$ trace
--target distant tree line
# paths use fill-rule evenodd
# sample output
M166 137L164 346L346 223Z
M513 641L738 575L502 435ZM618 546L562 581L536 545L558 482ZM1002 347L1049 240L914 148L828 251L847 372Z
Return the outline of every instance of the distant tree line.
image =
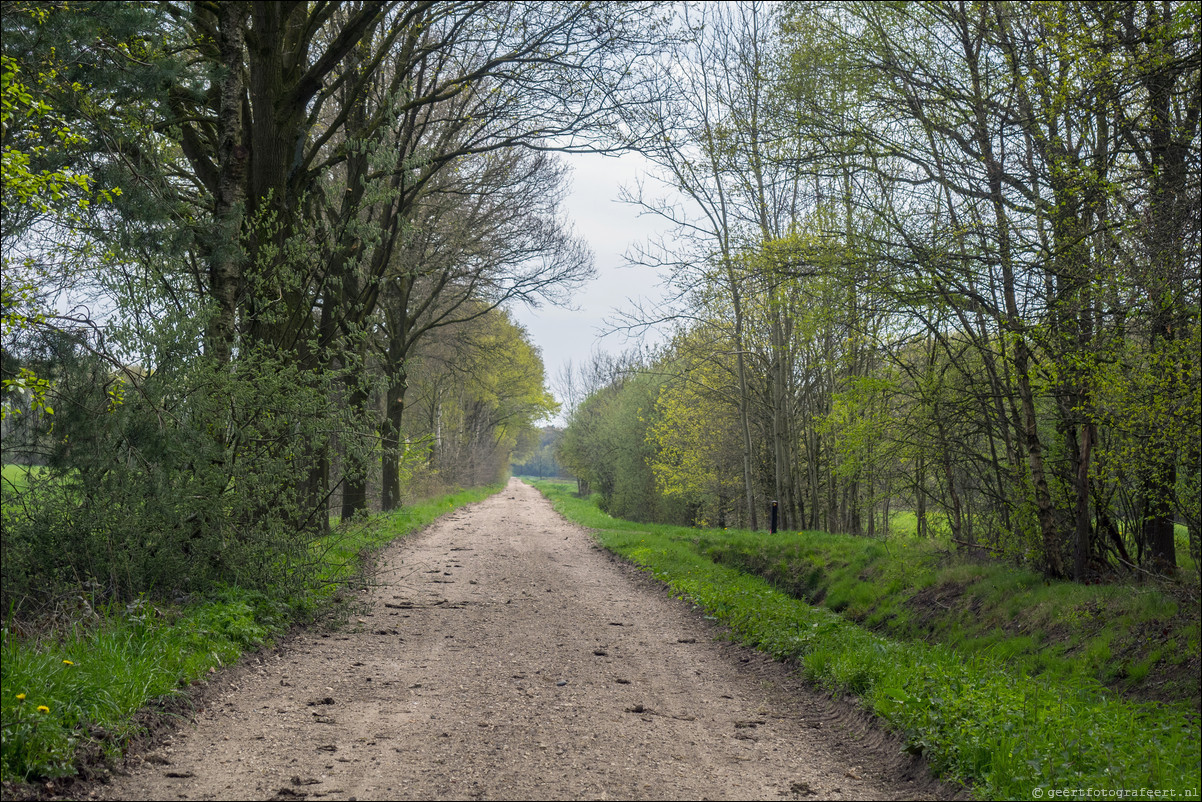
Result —
M511 468L513 475L540 479L551 478L569 478L570 474L559 463L557 456L558 445L563 433L563 429L555 426L545 426L542 430L536 447L532 450L514 457Z
M573 407L560 458L617 515L764 528L768 501L777 501L783 526L875 535L887 528L891 510L913 510L922 536L939 530L963 547L1007 555L1076 580L1112 570L1174 572L1177 562L1176 527L1185 530L1195 566L1199 557L1200 417L1200 53L1197 3L747 3L688 7L670 59L648 77L657 92L627 116L671 201L642 184L628 198L677 226L668 247L648 247L633 258L666 273L680 292L676 306L632 312L630 327L675 319L677 331L663 352L589 370L591 395Z

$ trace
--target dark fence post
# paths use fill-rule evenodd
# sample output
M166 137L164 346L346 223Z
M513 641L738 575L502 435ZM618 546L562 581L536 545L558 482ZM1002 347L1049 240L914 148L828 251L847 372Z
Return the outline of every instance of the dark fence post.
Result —
M774 499L771 503L770 518L771 522L770 527L770 532L774 534L778 532L778 502Z

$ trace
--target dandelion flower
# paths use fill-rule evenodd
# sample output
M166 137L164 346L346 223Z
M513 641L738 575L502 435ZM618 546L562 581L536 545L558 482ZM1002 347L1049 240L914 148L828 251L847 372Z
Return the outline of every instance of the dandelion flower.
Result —
M66 665L71 666L75 664L72 661L64 659L62 662Z
M49 712L49 708L45 705L41 705L37 708L38 712L44 713L48 713Z
M20 701L21 701L25 700L26 696L26 694L24 693L20 693L16 695L16 699Z

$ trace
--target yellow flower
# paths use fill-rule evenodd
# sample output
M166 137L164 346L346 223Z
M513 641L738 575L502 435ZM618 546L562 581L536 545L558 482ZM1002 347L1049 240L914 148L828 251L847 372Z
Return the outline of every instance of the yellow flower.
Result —
M66 665L70 666L75 664L72 661L64 659L62 662Z
M24 693L20 693L16 695L17 700L22 701L26 698L26 694Z
M49 708L47 706L41 705L39 706L38 706L37 710L42 713L47 713L49 712Z

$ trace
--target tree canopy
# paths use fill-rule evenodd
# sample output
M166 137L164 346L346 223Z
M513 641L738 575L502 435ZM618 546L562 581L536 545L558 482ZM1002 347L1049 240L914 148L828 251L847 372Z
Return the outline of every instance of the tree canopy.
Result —
M1198 562L1200 225L1199 42L1197 3L748 3L688 6L674 42L676 60L651 73L657 100L628 114L665 192L646 184L628 198L677 226L670 248L633 254L634 260L663 271L680 293L672 316L680 327L669 351L642 368L668 379L642 433L661 497L693 494L692 523L734 519L754 528L774 500L786 525L871 534L889 530L890 510L913 510L922 534L941 530L960 546L1031 561L1050 575L1084 579L1114 571L1174 573L1184 549ZM608 432L595 402L579 406L563 442L586 454L589 431ZM730 493L735 473L742 473L744 491ZM600 394L625 393L626 379Z

